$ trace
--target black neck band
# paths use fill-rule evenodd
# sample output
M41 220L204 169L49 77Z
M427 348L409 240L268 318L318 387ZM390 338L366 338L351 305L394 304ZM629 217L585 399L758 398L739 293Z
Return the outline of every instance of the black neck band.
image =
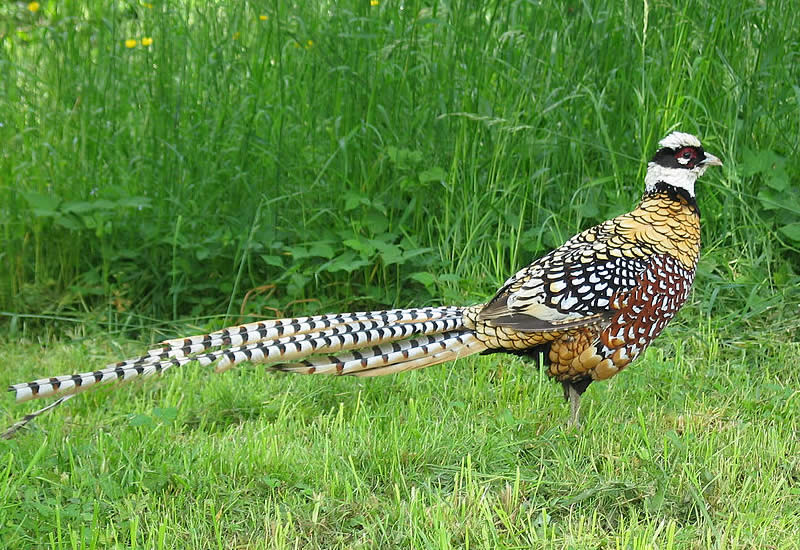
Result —
M651 191L645 193L643 199L660 194L665 194L672 200L684 202L692 209L696 211L699 217L700 213L695 197L693 196L685 189L670 185L662 181L658 181Z

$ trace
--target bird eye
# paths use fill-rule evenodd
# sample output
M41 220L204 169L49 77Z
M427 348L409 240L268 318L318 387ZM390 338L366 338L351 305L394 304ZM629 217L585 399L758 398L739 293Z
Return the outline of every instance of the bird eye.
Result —
M693 148L689 147L685 147L675 153L675 157L678 162L682 165L689 165L692 161L692 160L697 158L697 152Z

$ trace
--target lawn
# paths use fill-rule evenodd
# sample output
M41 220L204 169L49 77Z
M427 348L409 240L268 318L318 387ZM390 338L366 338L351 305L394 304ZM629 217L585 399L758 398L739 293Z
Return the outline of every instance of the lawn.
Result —
M671 128L695 133L726 165L697 184L705 244L693 294L677 318L640 360L610 382L593 384L583 398L583 429L569 429L561 390L533 365L512 357L478 357L397 376L372 379L290 376L250 364L221 375L193 366L125 386L98 389L70 401L0 446L0 539L7 548L789 548L800 547L800 163L800 18L793 2L542 2L195 2L112 1L8 3L0 7L0 205L0 385L94 368L141 352L156 341L259 318L324 312L483 302L512 272L584 228L632 208L642 191L645 162ZM41 404L14 405L10 394L0 404L2 422L10 424Z

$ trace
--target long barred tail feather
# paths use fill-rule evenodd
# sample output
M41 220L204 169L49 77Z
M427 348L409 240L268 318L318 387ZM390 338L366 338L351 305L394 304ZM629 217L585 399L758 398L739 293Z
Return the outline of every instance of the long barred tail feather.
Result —
M457 358L460 352L481 345L470 331L453 331L376 346L365 350L348 353L342 353L327 357L311 359L296 363L270 365L271 369L306 374L331 374L365 376L381 375L384 368L400 364L406 366L402 370L418 368L416 361L423 359L428 360L448 356L437 363ZM463 354L461 356L469 355L482 349ZM428 366L436 363L427 363L423 366Z
M118 381L125 381L138 377L147 377L176 366L182 366L190 362L196 362L205 367L219 360L218 370L223 370L245 361L268 362L300 359L313 354L343 351L407 338L417 334L433 334L457 329L462 326L461 317L413 323L406 322L384 326L378 321L361 321L340 325L321 331L296 335L263 342L248 344L190 356L174 357L154 363L134 363L123 366L114 365L97 371L41 379L26 383L11 385L10 390L15 392L17 401L22 402L30 399L83 391L95 385Z
M338 326L327 330L234 348L223 351L223 355L216 366L217 371L223 371L236 364L246 361L269 362L280 360L290 360L303 358L313 354L344 351L400 340L416 335L436 334L461 328L463 324L461 317L452 317L428 321L403 323L388 325L375 321L361 321L351 324Z
M53 403L28 415L0 436L8 438L36 417L54 408L79 392L102 384L148 377L174 367L193 362L206 366L216 362L216 371L223 371L243 362L280 363L269 365L272 369L298 373L376 376L425 367L479 352L486 348L464 324L462 307L439 307L323 315L249 323L198 336L168 340L141 356L115 363L96 371L40 379L10 386L18 401L61 395Z
M458 316L463 308L447 307L404 309L336 314L327 314L315 316L262 321L230 327L214 332L196 336L166 340L158 347L150 350L144 355L109 365L108 367L123 367L156 363L173 358L181 358L219 347L240 346L249 343L265 342L282 337L312 333L342 325L366 321L373 321L385 324L427 321L450 316Z
M439 343L439 352L434 347L432 351L423 348L423 353L416 359L407 361L403 360L389 362L383 366L379 366L361 371L355 371L349 374L361 377L371 377L388 375L433 366L445 362L453 361L485 350L486 346L478 340L473 333L467 332Z

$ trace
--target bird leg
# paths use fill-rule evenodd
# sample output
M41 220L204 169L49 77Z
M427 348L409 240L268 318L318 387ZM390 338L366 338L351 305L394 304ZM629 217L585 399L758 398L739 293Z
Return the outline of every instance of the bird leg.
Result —
M580 408L580 394L576 388L569 382L563 382L564 394L565 400L568 400L570 404L570 418L568 424L568 426L580 429L580 420L579 416Z

